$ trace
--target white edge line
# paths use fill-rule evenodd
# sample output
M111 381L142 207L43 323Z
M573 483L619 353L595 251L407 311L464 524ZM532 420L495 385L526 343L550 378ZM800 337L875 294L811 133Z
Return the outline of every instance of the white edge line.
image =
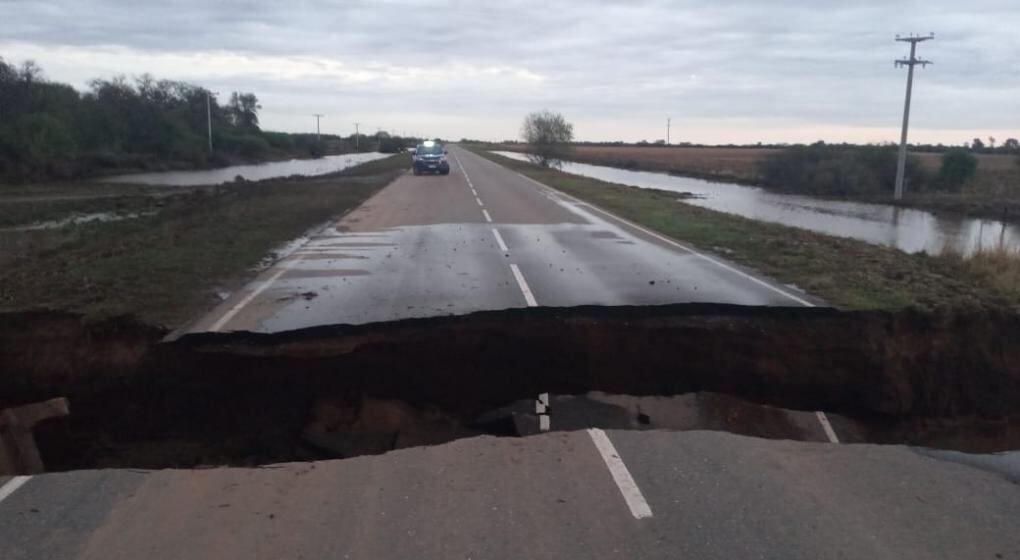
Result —
M632 514L637 519L647 518L653 516L651 509L623 461L608 436L602 429L592 428L587 430L594 444L599 452Z
M515 278L528 306L533 307L537 307L537 302L522 274L516 264L510 264L510 267Z
M824 431L830 443L841 443L834 431L826 415L823 411L816 411L816 416Z
M486 209L483 209L482 211L485 218L487 222L491 223L493 221L491 217Z
M0 503L12 494L18 489L30 480L33 477L29 475L19 475L13 477L1 487L0 485Z
M647 235L686 251L717 266L742 277L801 304L807 307L816 307L816 305L806 300L779 288L771 284L697 251L672 239L604 210L593 204L581 200L548 186L521 173L514 172L519 176L543 188L551 190L576 203L586 205L627 225Z
M478 196L475 196L475 199L479 206L481 207L485 206L484 205Z
M507 253L509 250L500 233L497 228L493 228L492 231L494 235L497 242L498 246L502 252Z
M217 332L239 312L265 290L269 287L285 273L289 271L293 265L300 261L301 257L291 261L289 265L285 263L280 263L280 269L247 296L233 306L218 320L209 328L209 332Z

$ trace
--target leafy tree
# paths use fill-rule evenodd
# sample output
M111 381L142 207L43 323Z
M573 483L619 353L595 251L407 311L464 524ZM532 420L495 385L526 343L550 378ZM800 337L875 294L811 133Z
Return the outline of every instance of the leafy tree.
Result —
M1004 142L1002 147L1006 150L1011 152L1015 152L1020 151L1020 142L1015 138L1009 138Z
M971 149L976 152L980 152L984 150L985 145L980 138L974 138L971 145Z
M943 153L941 167L939 173L939 182L942 186L954 190L959 191L967 180L975 175L978 165L978 158L968 151L963 149L954 149Z
M253 93L243 93L233 92L228 106L228 110L233 125L247 129L258 130L259 125L258 112L261 108L256 97Z
M147 73L130 80L122 76L92 80L83 93L68 85L48 81L39 66L30 61L15 66L0 57L0 181L40 180L50 177L71 177L113 172L119 167L162 167L168 161L201 165L230 163L232 156L248 159L263 159L271 154L313 156L322 154L325 147L316 145L315 135L264 134L259 128L258 113L261 107L254 93L234 92L226 106L220 106L207 89L188 83L158 79ZM209 154L206 136L209 116L212 122L215 153ZM332 149L340 149L339 138L333 137Z
M543 110L527 115L521 128L521 137L529 146L530 157L533 162L544 167L554 166L559 167L570 152L570 143L573 139L573 126L565 120L562 115L547 110Z
M19 117L14 126L14 133L23 147L22 154L32 163L44 163L66 154L74 154L76 146L71 133L67 126L59 120L47 114L35 113Z

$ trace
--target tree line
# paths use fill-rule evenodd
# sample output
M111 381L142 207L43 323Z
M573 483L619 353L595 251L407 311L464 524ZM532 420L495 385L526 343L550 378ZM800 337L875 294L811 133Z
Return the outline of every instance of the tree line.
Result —
M121 77L91 80L83 93L66 84L46 80L40 67L30 60L18 66L0 59L0 182L17 182L95 176L130 169L156 169L224 166L239 161L259 161L274 157L311 157L352 150L345 140L336 135L294 134L261 131L259 124L260 104L254 92L233 92L222 105L208 89L180 81L158 80L146 73L131 80ZM213 151L209 150L206 127L211 116ZM362 142L362 150L376 149L379 142Z

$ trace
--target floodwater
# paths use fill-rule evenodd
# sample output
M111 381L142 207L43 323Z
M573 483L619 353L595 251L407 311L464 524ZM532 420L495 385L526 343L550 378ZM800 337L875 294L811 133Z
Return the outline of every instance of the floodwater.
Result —
M563 161L562 171L620 184L692 194L694 198L684 199L686 203L750 218L893 247L909 253L922 252L937 254L948 248L968 255L980 250L1003 248L1020 251L1020 224L984 219L938 215L925 211L888 205L823 199L806 196L775 193L760 188L652 172L636 171ZM526 154L512 152L494 151L499 155L525 161Z
M158 212L152 211L147 212L135 213L102 212L83 214L76 214L57 220L53 220L38 222L26 225L5 228L0 231L33 231L57 229L72 225L79 225L97 222L112 222L154 215Z
M313 176L335 172L357 165L386 157L389 155L376 152L369 152L328 156L315 159L297 159L249 165L243 165L207 170L152 172L114 176L100 179L104 182L173 186L192 186L215 185L234 181L237 176L252 181L296 175Z

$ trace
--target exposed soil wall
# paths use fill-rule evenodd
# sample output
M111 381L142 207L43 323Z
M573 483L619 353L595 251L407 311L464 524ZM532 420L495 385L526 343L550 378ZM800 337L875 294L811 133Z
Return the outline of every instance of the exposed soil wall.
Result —
M848 313L825 309L759 308L707 305L672 306L516 310L358 326L327 326L271 335L247 333L189 335L170 343L158 342L163 332L122 318L87 324L73 315L23 314L0 316L0 407L54 397L69 398L71 417L42 423L37 430L44 458L50 468L124 464L159 466L205 462L243 463L294 459L293 441L308 423L313 405L324 396L353 404L366 398L387 399L437 410L465 426L482 412L541 393L580 394L595 390L616 394L667 396L706 390L793 409L834 411L871 422L968 421L997 425L1020 415L1020 317L984 312L933 315L918 313Z

